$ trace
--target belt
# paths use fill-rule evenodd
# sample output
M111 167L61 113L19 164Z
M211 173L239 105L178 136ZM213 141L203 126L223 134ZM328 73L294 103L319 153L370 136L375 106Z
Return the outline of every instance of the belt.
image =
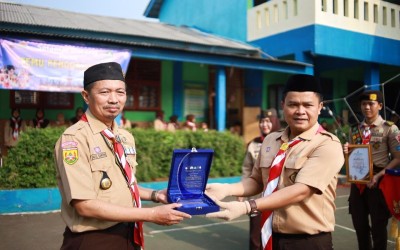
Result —
M276 233L274 231L272 237L274 238L289 239L298 239L303 238L301 239L308 238L320 237L322 236L329 235L332 233L330 232L323 232L316 234L294 234Z

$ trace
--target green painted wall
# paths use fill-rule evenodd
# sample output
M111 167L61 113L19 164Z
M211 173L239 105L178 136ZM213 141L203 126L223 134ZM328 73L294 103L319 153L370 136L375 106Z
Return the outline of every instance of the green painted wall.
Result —
M161 82L162 80L161 89L161 99L162 109L164 110L165 120L169 120L169 116L173 115L173 97L174 99L173 92L173 62L169 61L163 61L162 63Z
M184 63L183 66L183 81L186 83L190 83L199 84L207 86L208 84L208 76L209 78L208 71L208 67L207 65L191 63Z
M263 109L270 108L276 108L277 110L281 108L279 107L269 107L269 102L268 97L269 95L268 90L268 86L270 85L274 85L281 84L281 85L285 84L286 81L288 77L288 75L283 73L278 73L264 72L263 83L263 90L262 107Z
M327 72L323 72L320 77L329 78L333 80L333 98L338 100L334 102L336 112L337 113L333 115L342 115L341 112L343 109L348 110L346 103L340 99L345 97L350 94L348 91L348 81L357 81L362 82L364 79L364 72L362 67L358 67L356 68L344 69L331 71ZM360 92L356 93L359 94Z
M7 119L10 117L11 113L11 111L9 107L9 102L10 104L9 97L9 91L7 90L0 90L0 119Z
M208 97L209 75L209 69L208 65L199 64L191 63L184 63L182 72L183 76L182 79L184 87L185 88L193 87L198 88L205 90L206 95L205 96L206 107L204 108L208 109L209 104L208 101ZM201 122L206 120L207 119L202 119L196 118L196 122ZM183 117L179 119L183 122L184 118L185 117ZM182 102L182 109L184 108L184 104ZM207 117L205 114L205 118ZM184 100L184 98L181 99ZM183 114L183 109L182 112Z

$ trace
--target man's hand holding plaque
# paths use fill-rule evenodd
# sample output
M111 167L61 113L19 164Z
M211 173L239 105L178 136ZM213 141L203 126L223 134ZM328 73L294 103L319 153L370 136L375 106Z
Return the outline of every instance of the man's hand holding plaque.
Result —
M237 218L250 212L250 206L249 206L247 201L241 202L237 201L225 202L214 200L214 201L222 210L218 212L210 213L206 214L207 219L208 218L216 218L223 219L229 221Z
M229 184L219 183L211 183L213 184L208 184L206 187L206 194L210 197L215 197L214 202L216 198L219 201L224 199L226 197L230 196L230 189Z

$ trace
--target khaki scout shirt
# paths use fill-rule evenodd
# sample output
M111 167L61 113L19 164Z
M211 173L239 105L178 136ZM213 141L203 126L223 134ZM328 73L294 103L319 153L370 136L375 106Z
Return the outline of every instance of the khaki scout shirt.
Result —
M248 145L245 157L243 162L242 169L242 179L248 178L251 174L255 163L258 157L261 148L262 142L262 137L257 137L251 141ZM247 199L255 199L261 197L261 195L257 195L255 196L247 197Z
M359 126L360 136L361 136L366 126L375 125L371 130L371 136L369 144L371 145L372 153L372 159L375 167L382 169L386 167L390 163L389 153L393 155L400 153L400 134L399 130L396 125L386 122L380 115L371 125L367 125L363 120ZM355 143L350 134L350 142Z
M274 210L272 227L273 232L291 234L315 234L323 232L330 232L334 230L335 220L334 215L335 207L334 200L336 196L337 175L344 163L344 158L341 144L338 138L327 131L317 132L320 124L316 123L312 128L298 136L300 138L304 140L287 151L286 158L277 189L281 189L296 183L302 183L317 190L312 196L298 203ZM265 188L267 184L270 167L282 143L288 141L289 127L284 130L285 131L272 133L265 138L261 148L260 155L253 170L251 178L252 178Z
M81 120L67 129L58 140L55 147L55 159L57 167L57 177L59 189L62 197L61 214L63 219L72 232L79 232L104 229L117 224L117 222L100 220L92 218L83 217L79 215L70 203L73 199L82 200L88 200L95 199L126 207L133 207L134 203L124 175L119 167L110 142L101 135L101 131L107 128L105 124L96 119L88 110L86 114L88 122ZM119 135L122 145L123 143L127 159L134 172L137 164L136 159L135 144L133 136L125 130L118 127L115 121L113 125L115 135ZM111 187L105 191L100 188L100 181L103 176L103 172L106 172L112 183Z

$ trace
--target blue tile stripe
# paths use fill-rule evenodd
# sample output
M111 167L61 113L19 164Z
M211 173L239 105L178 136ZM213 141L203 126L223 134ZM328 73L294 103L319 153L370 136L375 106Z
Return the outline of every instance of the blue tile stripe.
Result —
M4 190L0 190L0 214L8 214L31 213L50 212L60 210L61 198L58 188L35 188L33 189L26 189ZM240 177L226 177L222 178L210 178L208 183L232 183L240 181ZM155 182L141 183L140 185L147 188L158 189L162 189L167 188L168 182ZM143 202L144 204L147 202Z

